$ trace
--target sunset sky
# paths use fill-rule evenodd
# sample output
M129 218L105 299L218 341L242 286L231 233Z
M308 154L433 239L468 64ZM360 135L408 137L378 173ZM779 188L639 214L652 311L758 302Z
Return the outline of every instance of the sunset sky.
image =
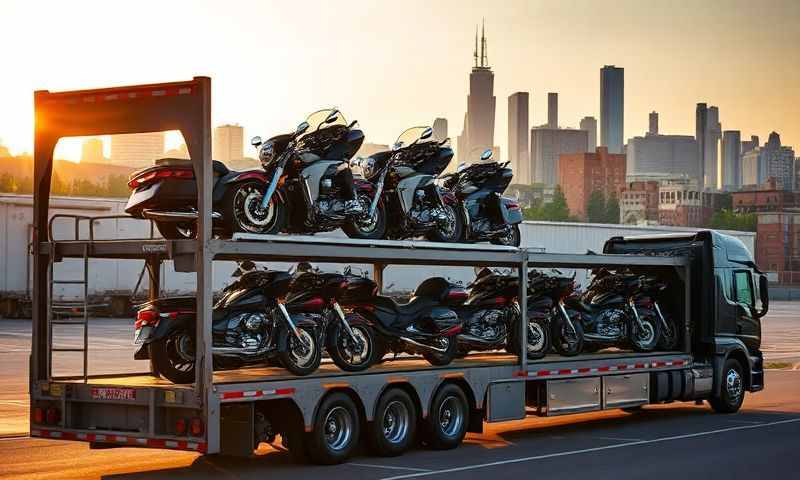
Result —
M32 150L32 92L37 89L62 90L182 80L198 75L212 76L213 124L237 122L246 128L245 134L269 136L291 129L314 109L337 105L349 119L358 119L370 142L389 143L407 126L431 123L437 115L449 119L451 138L461 132L476 23L485 17L490 66L494 69L497 101L495 143L507 152L507 97L515 91L531 91L532 125L546 122L546 92L555 91L560 95L560 125L576 126L583 115L599 116L599 70L605 63L625 67L625 139L646 132L648 111L659 111L662 133L694 134L694 108L699 101L719 106L722 128L741 130L743 139L757 133L763 143L772 129L800 152L800 1L603 1L599 0L455 1L192 1L43 2L0 0L0 142L16 153ZM60 150L62 156L78 160L81 151L77 142Z

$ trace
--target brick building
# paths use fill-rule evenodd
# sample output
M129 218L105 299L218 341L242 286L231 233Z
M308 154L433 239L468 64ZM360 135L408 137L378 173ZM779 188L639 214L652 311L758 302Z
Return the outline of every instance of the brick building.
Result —
M657 224L659 219L659 182L655 181L633 181L626 184L622 189L619 195L621 223L626 224Z
M696 181L681 179L679 180L670 180L662 182L659 191L659 224L668 226L703 227L707 225L721 196L710 192L703 192Z
M776 272L778 276L777 280L781 283L800 283L800 210L786 210L772 212L758 213L756 252L756 263L762 269L771 272Z
M735 212L740 213L767 212L781 211L788 208L800 208L800 192L795 192L777 188L777 183L774 178L770 178L762 188L756 188L745 191L734 192L731 194L732 198L732 207Z
M626 170L626 154L610 154L607 147L597 147L595 152L568 154L561 154L559 160L559 174L558 179L567 201L570 213L584 219L586 218L586 205L590 195L594 191L601 191L607 199L612 193L618 196L621 189L625 186Z

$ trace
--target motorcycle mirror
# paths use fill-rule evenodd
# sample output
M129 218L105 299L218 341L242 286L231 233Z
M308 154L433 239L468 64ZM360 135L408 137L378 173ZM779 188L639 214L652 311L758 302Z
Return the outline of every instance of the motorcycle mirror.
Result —
M402 148L403 144L402 142L397 142L392 145L392 151L396 151Z
M490 160L493 154L493 153L491 149L487 149L483 151L480 157L481 160L484 161Z
M768 281L768 277L764 274L760 274L759 277L759 291L760 299L762 306L761 310L757 313L757 317L760 318L766 315L769 309Z
M353 120L348 126L348 127L346 128L351 129L359 122L357 120Z
M450 142L450 137L446 137L445 139L440 142L439 143L440 146L442 146Z
M338 109L334 109L326 118L324 121L325 124L330 124L335 122L338 118L339 113L340 113Z
M424 140L430 138L433 134L433 130L431 127L427 127L420 136L420 140Z
M259 136L253 136L250 142L252 146L256 147L260 146L263 142L261 137Z
M232 277L239 277L243 275L241 268L237 268L232 274Z
M253 261L249 260L246 260L239 263L239 268L243 270L243 271L247 271L256 269L256 265Z
M310 125L306 122L304 121L299 124L296 129L295 134L295 135L299 135L303 133L308 129Z
M466 164L468 163L460 163L457 168L457 172L459 173L466 169L468 165Z

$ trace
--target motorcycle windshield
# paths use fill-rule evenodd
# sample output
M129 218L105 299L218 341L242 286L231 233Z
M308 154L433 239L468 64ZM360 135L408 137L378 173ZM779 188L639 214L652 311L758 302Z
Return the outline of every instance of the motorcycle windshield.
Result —
M299 138L301 138L322 130L336 126L347 126L348 124L346 119L342 113L335 109L323 109L310 114L305 121L310 125L306 130ZM335 116L331 115L335 112Z
M395 149L399 149L407 147L413 144L419 144L438 141L432 135L425 139L421 139L424 132L431 127L426 126L419 126L415 127L411 127L400 134L395 143Z

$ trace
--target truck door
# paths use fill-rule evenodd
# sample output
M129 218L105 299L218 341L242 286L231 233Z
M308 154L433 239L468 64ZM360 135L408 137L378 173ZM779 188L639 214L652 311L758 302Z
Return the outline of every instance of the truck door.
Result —
M736 310L736 336L744 342L750 352L754 352L760 348L761 331L760 320L756 315L755 302L755 293L752 272L746 269L733 271L733 299L737 306Z

